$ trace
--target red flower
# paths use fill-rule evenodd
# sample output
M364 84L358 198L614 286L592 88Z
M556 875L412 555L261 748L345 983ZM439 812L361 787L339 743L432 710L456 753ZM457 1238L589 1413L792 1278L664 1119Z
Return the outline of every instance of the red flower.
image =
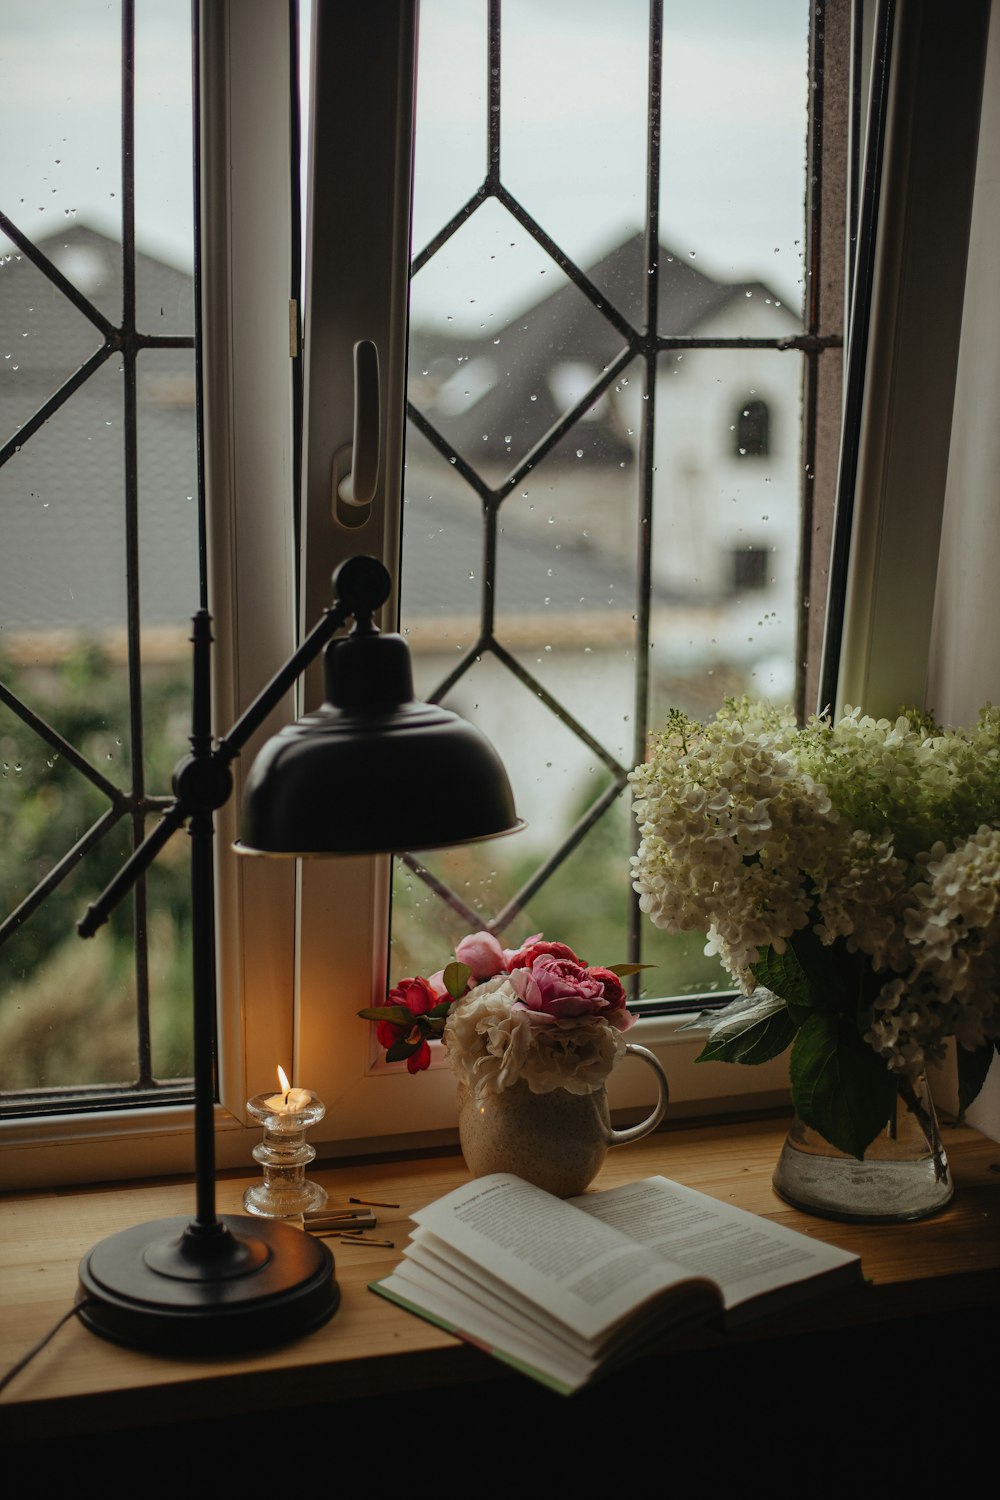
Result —
M585 961L566 945L558 942L532 941L523 948L509 955L507 965L509 973L524 966L530 969L536 959L547 955L585 967Z
M407 1069L412 1074L430 1067L431 1053L426 1036L415 1022L412 1027L381 1019L377 1025L377 1034L379 1042L387 1051L395 1045L404 1041L415 1045L416 1049L406 1059ZM403 978L387 995L387 1004L405 1007L416 1017L430 1010L439 1003L440 998L425 977Z

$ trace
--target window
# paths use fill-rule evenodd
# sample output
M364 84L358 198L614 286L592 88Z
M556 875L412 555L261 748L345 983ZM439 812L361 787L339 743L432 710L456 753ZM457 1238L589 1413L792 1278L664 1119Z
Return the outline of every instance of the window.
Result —
M775 320L773 333L735 334L724 305L713 308L719 326L694 334L687 329L666 335L665 345L632 345L621 327L621 363L584 345L567 345L535 394L551 402L557 421L574 417L554 434L551 426L517 432L492 423L478 434L459 425L482 410L482 403L507 393L505 382L491 384L484 364L476 366L477 382L454 387L462 396L434 419L434 397L450 378L447 361L458 357L445 342L408 368L404 336L410 256L410 173L415 27L413 8L402 4L381 8L376 19L365 4L318 7L311 36L311 65L315 79L337 78L337 87L313 90L304 318L303 402L301 623L311 623L328 600L331 574L340 559L362 549L387 557L396 575L397 594L384 613L390 624L401 606L404 629L417 634L406 555L408 515L400 518L396 501L403 485L403 422L392 419L410 402L411 432L406 441L406 493L412 502L410 461L420 437L451 470L469 461L468 444L500 441L489 459L501 469L500 484L509 476L515 437L520 447L515 464L540 443L550 443L544 458L572 476L578 465L597 465L597 441L612 453L616 442L626 477L653 468L655 449L636 452L628 399L642 396L644 378L679 388L698 365L710 372L715 357L728 368L720 392L753 388L743 363L761 339L770 360L794 363L802 396L804 447L795 460L803 477L798 533L788 557L798 557L799 584L790 594L796 645L782 660L807 664L795 688L801 704L813 705L820 690L824 612L838 471L842 337L839 313L843 287L843 245L839 235L848 169L849 120L847 78L852 65L858 85L880 46L877 26L874 45L853 49L849 8L834 4L816 7L811 42L813 125L809 138L810 217L805 249L804 312L794 331L777 323L790 310L761 302L762 317ZM276 23L272 4L207 7L203 69L205 124L203 197L207 246L205 296L210 315L206 353L206 475L213 500L211 542L213 577L228 579L239 635L220 628L216 662L220 704L217 721L225 727L285 656L294 633L296 556L292 541L293 448L287 440L293 425L295 386L288 367L288 293L294 282L288 251L294 242L281 185L288 177L287 81L290 60L282 16ZM308 862L298 873L252 861L236 867L228 852L236 806L235 798L219 816L219 922L222 1005L222 1060L220 1122L230 1128L220 1137L220 1162L244 1162L252 1133L242 1131L242 1100L270 1080L277 1062L290 1058L295 1079L317 1089L327 1104L325 1147L332 1153L376 1149L401 1138L419 1146L454 1128L454 1089L446 1069L433 1070L418 1083L383 1063L366 1027L353 1016L358 1008L383 994L390 967L385 940L388 928L390 864L387 859ZM358 338L374 338L382 353L383 401L387 415L380 491L368 522L350 534L330 523L330 476L334 453L350 440L353 407L351 347ZM698 1045L676 1035L676 1019L653 1006L641 1024L645 1040L666 1048L675 1111L720 1107L746 1090L760 1100L780 1098L784 1085L783 1068L735 1070L688 1069ZM701 489L700 446L682 426L677 443L671 528L697 539L708 512ZM695 567L679 571L666 566L662 580L655 580L650 560L643 567L639 609L655 647L658 637L657 600L668 606L674 619L686 591L701 586L702 559L695 558ZM183 1119L166 1119L166 1112L146 1124L146 1143L139 1149L128 1141L115 1148L122 1161L147 1172L164 1163L183 1166ZM580 289L567 268L570 262L598 287L615 288L615 260L600 273L601 256L580 245L569 245L561 261L531 233L533 266L569 281L574 300ZM501 17L498 6L462 6L462 28L477 26L479 79L487 81L490 29ZM440 604L451 604L467 581L465 571L482 574L483 534L480 516L468 570L449 567L437 592ZM506 608L504 644L515 662L555 642L517 636L514 619L526 612ZM481 609L449 616L443 606L435 611L432 630L440 634L482 623ZM67 1123L67 1133L100 1139L105 1158L119 1121ZM704 558L719 568L717 588L726 589L726 538L714 536ZM727 685L719 676L703 677L701 710L710 713ZM414 881L414 890L441 900L435 885L407 864L397 875L397 884ZM412 320L415 329L421 304L420 278L432 268L430 257L415 268ZM555 702L560 694L544 675L546 664L530 661L525 668ZM762 282L750 276L735 282L745 304L755 302ZM470 171L463 163L467 131L453 132L455 170ZM428 0L421 12L422 47L434 28L434 7ZM614 1103L644 1103L624 1076ZM586 321L601 330L607 320L588 294ZM632 748L625 738L610 756L619 768L630 763ZM514 31L528 13L509 0L503 9ZM603 807L612 808L616 769L597 756L610 778ZM490 876L477 869L468 876L476 900ZM763 480L774 456L770 452L746 474ZM604 607L630 630L632 608ZM545 203L531 203L526 210L536 223L543 223ZM624 315L628 327L646 337L635 309ZM481 159L467 184L471 196L484 169ZM527 486L546 484L540 460ZM452 451L444 455L428 428L443 435ZM489 348L475 353L489 364L495 360L491 333ZM635 9L647 37L648 12L644 5ZM413 247L419 257L430 241L414 235ZM729 416L711 422L716 435L733 419ZM23 1127L19 1139L40 1139L39 1131ZM475 643L473 636L454 641L467 653ZM662 707L654 697L648 712L653 723ZM600 389L583 385L596 367ZM416 178L419 199L421 163L418 131ZM517 68L503 83L510 100ZM548 548L548 510L539 517ZM501 505L486 499L498 525ZM835 611L840 607L837 586L829 590ZM317 687L310 681L305 688L306 705ZM343 69L345 56L357 60L357 68ZM686 287L706 290L699 281L686 280ZM644 513L635 511L637 539ZM274 189L262 194L261 182L271 180ZM228 495L236 499L230 508L219 502ZM556 713L560 734L569 727ZM510 47L509 56L517 64L517 47ZM642 129L638 156L646 151ZM621 644L622 658L635 647ZM182 1148L171 1156L175 1136ZM642 652L628 670L636 673ZM571 705L571 718L585 717ZM583 832L599 829L597 818ZM486 475L486 490L498 483ZM476 227L490 229L488 216ZM504 588L502 567L495 576ZM726 459L743 474L730 453ZM763 8L771 19L779 11Z
M369 523L346 536L331 524L329 500L332 454L349 439L352 413L350 348L357 337L374 337L383 354L385 409L402 411L406 357L401 340L410 250L408 174L395 169L410 158L415 17L401 4L393 26L355 6L316 11L313 74L322 79L345 54L368 59L380 92L359 84L372 125L363 154L355 149L356 110L349 90L314 90L305 322L301 627L328 602L330 573L342 556L361 549L397 557L400 525L392 503L401 483L403 432L387 422L382 488ZM265 652L280 661L288 648L288 568L274 588L272 560L289 554L273 493L288 495L288 474L275 459L293 396L284 371L266 396L248 379L287 305L263 271L252 319L238 313L245 280L270 254L279 266L291 237L278 214L270 237L261 227L258 195L220 194L219 158L262 150L268 112L241 92L263 63L262 8L241 7L220 17L209 9L203 40L205 213L206 481L212 504L209 540L216 600L231 590L241 635L218 641L219 723L230 721L267 674ZM224 997L222 1103L231 1121L239 1123L243 1101L292 1052L292 1072L321 1090L332 1140L368 1140L397 1127L441 1129L453 1122L448 1077L428 1081L419 1099L379 1057L353 1010L384 988L388 970L371 935L386 930L388 860L346 861L300 871L294 897L286 873L234 867L226 852L236 798L219 816L220 966ZM501 467L517 444L516 463L541 442L576 485L583 461L598 481L611 463L634 484L630 524L634 546L649 508L651 455L639 458L643 381L682 383L699 358L707 366L713 339L736 340L757 284L678 264L658 226L652 262L641 234L627 235L596 261L581 243L556 256L534 231L526 239L534 269L567 287L575 307L554 359L539 369L529 426L491 422ZM646 200L646 78L663 36L660 6L629 10L629 107L634 155L629 181L642 217ZM597 771L611 775L595 801L588 793L582 820L599 833L597 817L615 804L641 732L636 723L607 750L578 712L548 688L538 680L559 710L550 722L598 752ZM474 20L482 49L507 36L503 86L510 101L532 53L531 14L512 0L505 6L462 7L463 26ZM436 413L459 447L469 441L458 423L478 420L485 401L513 390L510 381L490 385L495 343L467 364L462 392ZM624 602L612 608L617 630L642 603L645 586L632 561L619 568ZM762 292L758 304L767 343L790 336L789 314ZM425 52L433 60L434 28L458 24L457 15L429 2L422 9ZM643 316L649 282L673 308L664 338ZM506 648L531 655L540 648L531 637L515 640L528 612L507 607ZM404 608L417 569L405 536L399 582ZM447 343L417 373L427 383L456 352ZM633 699L641 637L623 639ZM579 57L599 58L588 15ZM489 204L473 229L490 231L490 210L512 211L507 201ZM356 203L354 236L343 234L344 202ZM797 5L802 68L807 38L806 7ZM556 18L571 39L579 21L572 9ZM546 882L536 854L528 882L539 891ZM241 1013L251 1018L232 1041L224 1029ZM405 872L396 881L396 933L400 926ZM800 383L804 356L792 351L786 362ZM668 571L661 588L669 606L676 582ZM682 156L664 156L667 182ZM423 434L410 430L407 465ZM410 407L415 429L420 426L415 387ZM625 308L609 320L599 303ZM240 130L225 134L226 118L240 121ZM617 344L608 364L608 329ZM414 289L428 282L418 265ZM272 488L270 519L262 492ZM478 127L488 137L486 109Z
M736 435L735 446L735 453L741 457L757 457L769 455L770 447L770 416L768 404L759 399L752 398L740 405L735 426Z
M766 586L769 554L766 548L749 544L744 547L733 551L731 558L732 562L732 584L733 592L738 594L743 590L761 590Z

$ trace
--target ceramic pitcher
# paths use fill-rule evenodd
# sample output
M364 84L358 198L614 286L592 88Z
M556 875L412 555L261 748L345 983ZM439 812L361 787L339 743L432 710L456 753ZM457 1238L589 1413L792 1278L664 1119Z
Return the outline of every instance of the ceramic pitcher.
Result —
M460 1143L467 1166L476 1177L495 1172L510 1172L564 1199L583 1192L599 1171L610 1148L637 1141L652 1131L664 1117L670 1091L663 1068L653 1053L640 1045L628 1043L624 1055L638 1057L648 1064L656 1076L658 1095L653 1111L643 1121L626 1129L612 1128L605 1086L587 1094L575 1094L561 1088L545 1093L533 1093L524 1079L498 1094L489 1094L478 1104L472 1091L460 1083L458 1090L458 1119Z

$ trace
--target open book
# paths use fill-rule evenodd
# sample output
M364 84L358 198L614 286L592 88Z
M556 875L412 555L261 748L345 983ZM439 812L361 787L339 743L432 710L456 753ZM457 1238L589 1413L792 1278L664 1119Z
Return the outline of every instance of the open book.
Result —
M413 1215L416 1227L393 1274L370 1284L372 1290L488 1352L560 1393L569 1394L660 1340L706 1322L725 1330L863 1281L860 1257L659 1176L564 1201L517 1177L503 1173L474 1179Z

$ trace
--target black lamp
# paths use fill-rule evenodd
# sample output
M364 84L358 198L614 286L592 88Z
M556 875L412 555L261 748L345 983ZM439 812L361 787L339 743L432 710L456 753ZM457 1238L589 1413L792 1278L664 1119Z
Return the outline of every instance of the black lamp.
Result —
M339 1299L333 1256L325 1244L281 1221L215 1212L215 958L212 875L213 815L232 795L231 763L277 703L325 647L326 702L267 741L246 779L238 852L290 857L420 850L477 841L521 828L503 764L484 736L454 713L414 700L408 647L399 635L382 635L371 618L390 593L390 575L376 559L356 556L334 573L334 604L229 732L214 744L210 728L210 617L202 610L194 618L194 678L191 752L174 769L172 805L77 926L81 937L93 935L176 830L187 822L191 838L196 1214L149 1222L111 1236L91 1248L80 1266L79 1317L93 1332L122 1345L164 1353L239 1352L276 1345L318 1328L335 1313ZM403 797L362 800L356 789L374 778L405 789ZM350 635L334 637L353 618Z

